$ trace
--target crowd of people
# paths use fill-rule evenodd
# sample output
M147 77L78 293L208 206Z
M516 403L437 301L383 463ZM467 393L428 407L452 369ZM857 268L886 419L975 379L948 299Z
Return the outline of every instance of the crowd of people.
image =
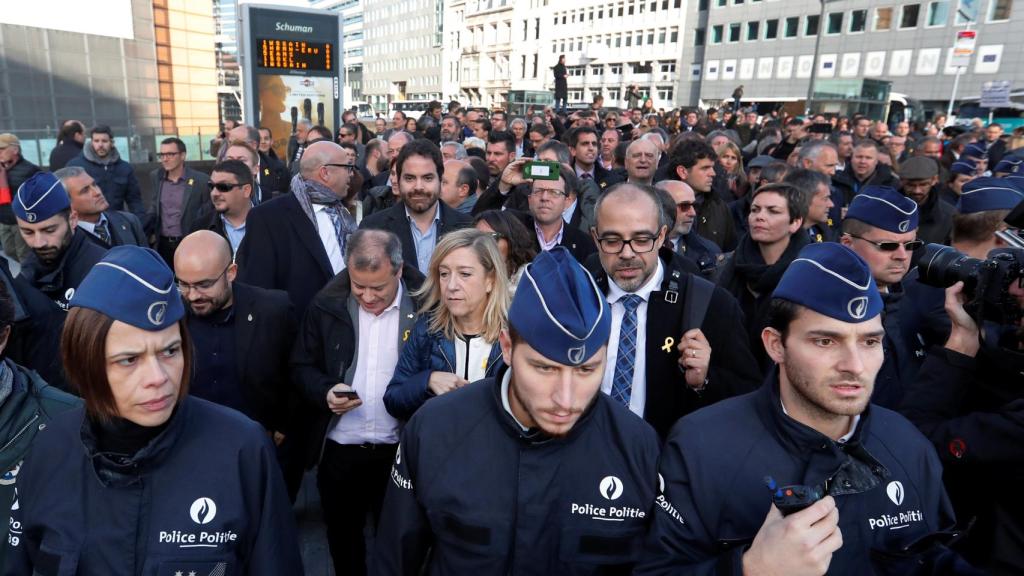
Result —
M16 135L0 133L0 455L0 501L12 504L2 574L288 575L304 573L292 507L307 471L314 470L335 574L1021 574L1024 561L1024 506L1016 488L1024 473L1023 243L1015 210L1024 198L1024 137L990 126L947 126L941 113L924 125L816 115L797 117L742 108L742 86L724 109L658 111L637 95L630 110L540 108L522 116L435 102L415 121L401 112L365 125L347 111L337 133L302 118L280 158L269 129L230 122L210 147L218 159L208 173L189 166L183 140L162 140L146 203L133 167L118 156L110 127L65 123L46 172L23 159ZM981 301L1002 306L982 314Z

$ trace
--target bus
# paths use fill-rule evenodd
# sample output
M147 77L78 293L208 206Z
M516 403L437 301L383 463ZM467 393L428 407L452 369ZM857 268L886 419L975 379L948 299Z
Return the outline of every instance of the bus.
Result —
M430 102L426 100L420 100L410 101L400 100L398 101L392 101L389 107L389 116L393 116L394 113L400 111L404 113L407 118L411 118L417 120L425 113Z

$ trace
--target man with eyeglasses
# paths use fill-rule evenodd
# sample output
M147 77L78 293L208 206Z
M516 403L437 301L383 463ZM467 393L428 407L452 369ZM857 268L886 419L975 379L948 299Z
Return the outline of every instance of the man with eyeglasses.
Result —
M611 338L601 390L651 424L663 438L678 418L710 403L756 389L762 379L745 338L735 337L746 332L738 302L722 288L686 271L689 265L664 244L668 229L662 224L660 199L656 190L649 186L625 183L610 188L599 198L595 208L596 224L591 232L598 247L598 258L591 258L586 264L610 305L612 316Z
M239 411L261 424L277 445L281 444L288 427L290 396L289 356L297 331L297 320L287 294L279 290L269 290L236 282L237 270L230 247L224 238L209 230L200 230L189 235L181 241L174 255L175 273L179 290L187 305L186 321L192 338L195 370L190 381L189 394Z
M158 157L161 166L151 172L150 176L155 197L150 205L145 224L147 231L153 237L153 242L158 252L162 256L169 266L173 266L173 254L182 237L194 230L195 223L202 207L209 205L208 190L208 175L185 166L186 154L186 146L180 138L170 137L161 141Z
M924 242L917 239L920 214L918 205L892 188L869 186L853 199L843 222L840 242L850 248L866 262L881 293L884 306L882 316L885 333L884 341L885 359L876 379L872 402L891 409L899 408L907 387L916 373L920 363L914 356L899 326L899 310L904 295L902 281L910 269L913 251L923 246Z
M920 213L920 228L917 236L926 243L949 244L952 228L953 206L940 200L939 179L939 164L931 158L916 155L900 165L899 174L902 192L918 205Z
M593 242L587 234L575 226L569 225L563 217L563 213L577 200L579 181L570 166L563 163L558 180L535 180L529 181L528 195L529 215L524 221L528 229L535 231L536 246L539 251L548 251L558 246L564 246L581 264L597 250Z

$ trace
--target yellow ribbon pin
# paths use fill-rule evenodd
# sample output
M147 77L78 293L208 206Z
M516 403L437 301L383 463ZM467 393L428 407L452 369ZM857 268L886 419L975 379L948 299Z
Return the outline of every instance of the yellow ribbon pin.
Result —
M670 353L673 351L673 347L675 343L674 338L670 337L666 337L664 344L661 348L664 351Z
M407 341L409 337L411 331L409 330L405 330L403 336L403 342Z
M193 185L194 181L195 180L190 178L188 181L188 185L191 186Z

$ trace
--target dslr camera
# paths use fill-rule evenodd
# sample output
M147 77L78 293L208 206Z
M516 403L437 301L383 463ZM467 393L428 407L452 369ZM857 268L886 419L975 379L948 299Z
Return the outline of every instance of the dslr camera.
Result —
M1024 248L1015 247L993 250L985 260L969 257L948 246L937 244L927 244L918 265L921 283L946 289L959 281L964 281L965 309L979 325L984 320L1007 325L1017 325L1024 314L1018 299L1008 291L1014 282L1020 285L1024 276Z

